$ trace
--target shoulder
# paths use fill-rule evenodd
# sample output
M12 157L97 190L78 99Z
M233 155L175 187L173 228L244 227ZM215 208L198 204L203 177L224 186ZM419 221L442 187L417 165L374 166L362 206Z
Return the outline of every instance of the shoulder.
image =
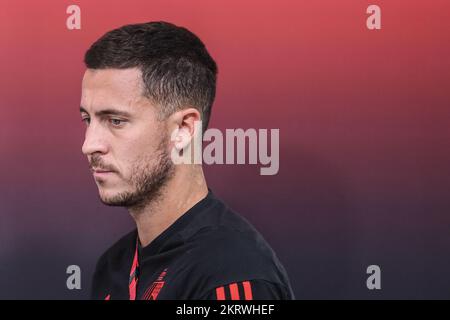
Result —
M131 261L132 248L134 248L133 243L136 243L137 231L133 230L121 238L117 241L103 253L97 261L95 268L93 279L94 283L101 280L109 275L114 272L121 273L123 268L128 267L128 264L124 264L123 261ZM127 274L128 271L124 273Z
M242 297L245 292L255 292L263 299L284 299L290 295L289 281L284 268L273 250L260 233L244 219L237 224L219 225L200 230L189 240L191 244L188 258L190 262L195 261L195 263L190 263L191 270L190 274L191 280L195 280L195 283L199 284L196 298L200 299L221 296L221 291L225 294L224 298L231 297L232 293L240 292Z
M111 277L114 277L114 280L126 283L128 281L127 276L129 270L126 270L128 264L122 261L131 261L131 250L132 246L130 246L136 239L137 234L135 230L126 235L116 242L101 255L96 264L91 284L91 299L103 299L107 293L106 291L109 287L111 283Z
M132 250L129 248L133 248L136 241L137 233L136 229L135 229L122 237L106 250L100 257L97 262L97 268L107 265L115 265L124 258L128 258Z
M196 283L195 288L191 288L186 298L191 299L231 299L236 298L238 293L241 300L251 292L252 299L293 299L294 297L286 271L272 248L257 229L243 216L227 206L224 202L216 198L211 207L200 216L201 221L195 223L196 228L188 231L183 236L188 249L183 265L189 277L186 281L181 280L188 288L190 283Z

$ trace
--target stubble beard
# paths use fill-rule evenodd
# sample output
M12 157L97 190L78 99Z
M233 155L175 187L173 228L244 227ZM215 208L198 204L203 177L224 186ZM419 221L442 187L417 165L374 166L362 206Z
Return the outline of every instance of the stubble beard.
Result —
M122 192L111 197L105 198L100 196L100 200L106 205L111 206L118 206L128 208L126 209L136 211L158 201L163 196L164 187L174 174L174 165L167 151L168 142L166 138L162 140L154 156L149 159L149 157L144 157L136 162L132 168L131 172L131 176L128 182L132 185L134 190Z

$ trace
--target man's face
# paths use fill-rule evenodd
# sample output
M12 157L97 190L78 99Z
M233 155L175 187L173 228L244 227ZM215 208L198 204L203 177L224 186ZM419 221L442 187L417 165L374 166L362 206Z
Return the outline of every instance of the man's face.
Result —
M134 69L112 69L96 70L88 69L85 73L82 84L81 115L86 124L85 140L81 150L88 158L89 164L99 191L100 198L103 203L110 205L133 207L144 205L155 198L160 194L161 188L173 174L174 166L170 158L169 141L165 122L158 120L158 109L149 100L142 96L142 88L141 71Z

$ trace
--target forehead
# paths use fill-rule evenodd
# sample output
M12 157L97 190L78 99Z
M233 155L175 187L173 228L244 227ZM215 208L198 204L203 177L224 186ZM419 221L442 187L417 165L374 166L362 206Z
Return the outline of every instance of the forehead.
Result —
M84 75L82 83L82 88L81 105L86 108L93 109L91 108L118 106L126 107L138 103L143 100L142 91L143 86L141 72L138 68L131 68L129 69L98 69L100 70L87 69Z

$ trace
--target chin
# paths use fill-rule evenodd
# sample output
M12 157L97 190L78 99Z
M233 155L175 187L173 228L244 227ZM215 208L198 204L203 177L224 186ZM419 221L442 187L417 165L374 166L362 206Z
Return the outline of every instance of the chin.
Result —
M130 203L130 198L132 198L133 193L130 191L124 188L118 189L120 188L116 188L110 187L111 188L101 187L99 185L99 197L102 203L106 205L112 206L116 206L127 207Z
M118 198L121 193L119 191L115 190L107 190L110 188L99 187L99 195L100 199L104 204L113 205L116 203Z

